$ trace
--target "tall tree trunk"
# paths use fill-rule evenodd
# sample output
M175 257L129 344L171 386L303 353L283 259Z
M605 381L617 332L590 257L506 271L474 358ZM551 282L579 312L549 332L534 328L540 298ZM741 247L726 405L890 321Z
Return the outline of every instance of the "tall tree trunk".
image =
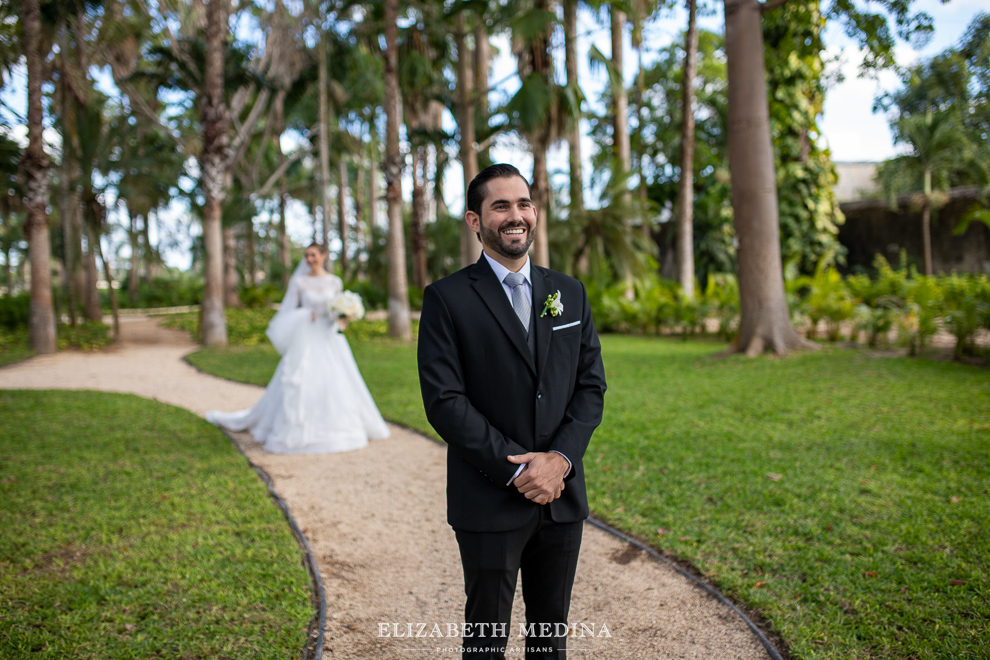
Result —
M81 260L80 237L74 226L71 204L74 198L70 191L69 178L69 169L66 162L67 156L66 150L63 145L60 178L60 192L59 207L63 236L63 262L65 269L65 290L70 326L75 327L77 323L78 291L78 268Z
M98 322L102 321L102 312L101 301L98 288L98 273L96 260L98 233L88 222L85 222L87 238L87 248L85 256L86 267L84 313L86 320Z
M435 174L433 182L433 198L435 206L435 210L434 219L446 218L450 215L448 207L446 203L444 190L445 188L445 175L448 161L448 157L446 153L442 148L438 149L435 145L431 147L432 156L435 164ZM438 125L435 130L442 128Z
M384 0L385 35L384 100L386 115L386 152L384 170L386 181L386 197L388 205L389 230L387 247L389 296L388 312L390 336L407 340L411 340L411 333L402 213L401 179L403 164L399 142L399 129L401 122L401 101L397 70L398 66L397 40L398 34L397 21L399 0Z
M623 38L626 14L613 5L610 10L611 24L611 37L612 45L611 60L617 79L617 83L613 85L612 93L613 97L613 144L614 154L623 174L627 174L631 168L630 141L628 127L628 99L624 84L623 71Z
M760 1L756 0L725 0L728 83L728 138L734 223L739 243L737 256L739 276L741 317L739 336L734 349L752 356L769 349L781 356L789 350L812 345L797 334L791 323L784 291L779 236L779 225L773 151L770 134L768 102L766 89Z
M348 174L347 165L342 153L338 159L338 224L341 243L340 264L342 271L342 277L346 280L348 276L349 262L348 250L349 240L349 228L347 220L346 204L346 200L348 188Z
M534 162L532 187L533 199L538 221L535 239L531 251L532 262L538 266L549 268L548 217L550 190L548 180L546 152L548 147L545 141L537 139L532 148Z
M538 266L549 268L548 218L551 192L549 187L546 155L550 144L554 121L554 116L549 116L528 128L526 138L533 155L533 170L532 195L538 221L531 253L532 261ZM552 26L548 25L545 29L526 41L524 50L519 52L518 67L520 77L539 76L548 89L552 89L554 77L553 70L553 58L551 48ZM536 10L550 11L552 6L548 0L538 0L535 5Z
M248 219L245 224L245 267L244 272L247 286L252 287L257 286L257 279L256 275L257 269L256 240L256 234L252 219Z
M351 197L354 205L355 223L355 238L357 266L356 276L358 280L364 281L365 277L364 267L366 262L362 257L365 247L365 236L366 232L364 195L365 185L365 157L362 146L358 150L356 177L355 184L351 192Z
M689 299L694 298L693 212L693 165L695 142L695 121L693 113L694 90L697 62L698 36L696 24L696 0L687 0L689 18L685 49L685 62L682 83L682 118L680 168L676 206L676 258L678 277L684 295Z
M314 184L316 184L311 191L311 201L310 210L312 221L312 243L319 243L319 224L317 208L320 201L319 194L319 182L314 180Z
M75 293L75 297L80 309L84 310L87 297L86 280L86 254L83 247L83 241L86 233L83 223L80 196L77 188L71 188L70 193L68 211L74 245L73 246L77 258L74 267L74 273L71 273L71 285Z
M153 245L150 239L150 233L151 213L150 211L142 216L142 235L144 247L144 272L143 277L145 282L150 284L155 276L155 268L158 261L158 254Z
M412 164L413 184L412 199L411 232L413 263L413 282L416 287L423 289L427 283L426 253L425 246L425 223L427 212L427 205L425 185L426 172L425 151L424 147L413 147L412 152Z
M456 18L455 38L458 56L457 67L458 125L460 134L459 147L459 158L462 164L464 182L465 200L464 212L467 212L467 191L470 183L479 171L477 154L474 147L475 139L475 116L474 77L471 70L472 60L467 44L465 16L461 11ZM461 266L465 267L474 263L480 257L481 245L475 233L471 231L465 220L461 223Z
M59 209L63 234L63 261L65 268L65 289L70 325L75 328L77 321L77 310L79 303L79 288L81 257L81 235L76 229L73 222L74 217L71 205L74 198L71 189L72 167L67 135L70 109L68 83L65 75L59 75L59 91L63 130L60 169ZM66 23L63 18L59 25L60 45L60 64L63 71L67 68L64 55L68 51Z
M287 185L287 177L285 173L280 177L279 198L280 209L279 216L279 223L277 228L278 248L278 259L281 266L283 287L287 288L290 280L290 248L286 224L286 215L288 194ZM285 159L280 138L285 129L284 106L286 93L283 89L277 94L275 102L276 106L276 134L274 139L280 165ZM252 268L250 279L253 285L254 277Z
M329 164L329 118L328 77L326 57L326 46L324 37L321 35L318 52L319 109L319 119L320 123L319 136L320 192L320 196L322 212L322 233L321 242L329 250L330 222L330 208L331 204L329 194L330 169Z
M567 138L569 149L570 199L569 208L572 216L578 215L584 211L583 186L583 169L580 136L580 122L579 117L575 117L568 131ZM565 49L565 62L567 86L575 92L579 89L577 61L577 0L564 0L563 5Z
M932 183L932 173L931 168L925 168L924 173L924 193L925 199L922 211L922 221L923 239L924 261L925 273L928 277L933 275L932 243L931 238L931 205Z
M113 279L110 267L103 253L99 237L97 234L95 245L96 250L103 266L104 274L108 287L108 295L111 307L111 311L113 334L115 341L120 339L119 309L116 291L113 286Z
M6 240L3 243L4 264L3 269L5 289L5 295L9 296L13 295L12 271L10 265L10 241Z
M227 331L225 318L222 204L226 194L226 179L225 164L229 139L227 110L224 103L223 87L225 42L227 33L228 0L208 0L205 38L204 87L201 112L203 134L200 161L201 178L205 200L203 212L204 267L204 294L201 309L201 335L203 344L209 346L227 346Z
M130 265L128 279L128 295L129 303L133 306L137 304L138 298L139 260L139 233L137 217L129 208L125 206L128 214L130 227L128 233L131 251L130 260Z
M611 29L611 61L615 74L616 80L612 85L613 107L613 153L616 163L615 168L622 171L612 173L614 177L627 177L631 168L631 151L628 124L628 98L624 82L623 43L624 30L627 18L625 13L613 5L610 9ZM626 288L624 294L627 299L634 300L635 294L631 272L626 274L625 281ZM629 201L628 180L623 180L619 199L623 202ZM631 224L627 218L627 231Z
M478 126L484 126L487 132L490 123L489 100L489 89L488 78L491 61L491 49L488 31L484 15L479 15L473 29L474 39L474 70L472 80L475 126L472 132L476 135ZM491 165L490 148L486 146L476 156L476 168ZM480 257L480 243L478 243L478 257Z
M237 239L235 226L228 226L222 230L223 248L224 306L230 308L236 308L242 306L238 295L239 279L237 268Z
M56 351L56 331L52 292L50 256L51 251L47 212L49 159L44 149L42 133L43 129L42 84L44 61L41 40L41 20L38 0L22 0L22 42L27 64L28 92L28 144L21 159L20 166L24 183L26 216L25 233L29 243L29 257L31 264L31 291L29 329L29 345L37 353L52 353Z
M380 151L374 126L369 124L370 142L369 147L371 155L371 160L369 164L368 191L369 200L368 213L368 250L371 251L371 243L374 239L374 231L378 225L378 215L381 196L379 185L379 167Z
M284 175L280 184L279 200L280 208L278 230L278 255L283 275L282 282L284 287L288 287L289 280L291 275L291 247L290 240L287 233L287 212L289 201L289 195L286 177ZM253 225L249 222L249 227L250 233L253 233Z
M633 3L634 9L634 16L632 34L632 43L637 53L637 71L635 87L635 110L637 117L637 130L641 132L648 123L643 111L646 86L645 81L645 71L643 61L644 46L643 41L643 23L648 10L646 0L639 0ZM641 151L635 155L638 182L637 187L641 208L646 208L648 204L648 195L644 163L645 157L641 147ZM648 215L644 214L641 220L641 232L648 242L652 240L652 223Z

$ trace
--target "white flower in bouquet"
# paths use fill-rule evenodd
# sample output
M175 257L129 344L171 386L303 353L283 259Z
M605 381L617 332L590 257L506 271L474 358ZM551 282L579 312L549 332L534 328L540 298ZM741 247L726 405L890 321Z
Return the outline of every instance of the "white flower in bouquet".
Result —
M332 301L331 306L332 311L338 316L346 318L350 320L361 320L365 315L365 309L360 295L350 291L344 291Z

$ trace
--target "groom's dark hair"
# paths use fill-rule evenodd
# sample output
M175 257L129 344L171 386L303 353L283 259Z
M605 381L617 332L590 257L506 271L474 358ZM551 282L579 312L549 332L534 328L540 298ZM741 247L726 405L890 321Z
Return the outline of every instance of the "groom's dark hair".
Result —
M531 196L532 192L531 185L522 175L517 168L509 164L494 164L481 171L469 184L466 197L466 204L467 210L481 216L481 207L487 194L487 184L491 179L520 177L526 184Z

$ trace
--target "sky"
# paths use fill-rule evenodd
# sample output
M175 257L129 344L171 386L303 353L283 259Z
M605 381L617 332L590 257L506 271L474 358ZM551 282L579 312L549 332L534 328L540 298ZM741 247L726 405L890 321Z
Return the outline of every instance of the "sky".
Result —
M876 79L860 77L858 69L864 54L836 22L830 22L824 35L826 60L841 73L842 81L827 90L820 128L835 162L880 161L897 154L900 148L893 144L887 118L872 112L874 98L881 92L896 89L900 84L894 71L883 71ZM945 4L935 0L916 0L914 10L924 10L933 16L935 29L932 39L923 47L916 49L900 41L896 49L897 64L905 67L957 43L974 16L987 8L987 0L952 0ZM612 51L607 17L598 19L585 9L579 13L579 78L585 95L594 110L601 110L596 102L607 84L605 72L591 70L588 52L593 44L606 56ZM496 36L493 41L495 51L491 79L493 87L490 99L494 105L505 100L518 88L515 62L506 36ZM653 52L679 38L686 25L686 11L681 6L662 14L659 19L645 26L644 40ZM23 68L18 68L0 92L0 111L14 127L13 136L23 139L27 130L14 119L16 113L23 117L25 102ZM532 158L518 137L506 134L494 144L492 154L497 161L515 163L527 177L532 173ZM463 176L455 151L451 151L451 164L445 175L445 192L451 212L461 214L463 207ZM296 243L309 244L313 222L303 204L294 203L288 214L287 223L290 236ZM598 191L589 184L592 175L590 158L596 149L584 125L582 151L585 161L585 202L590 208L597 206ZM554 184L566 185L567 158L566 143L552 149L547 161ZM710 2L710 11L701 10L698 23L700 27L720 32L724 29L721 2ZM159 220L164 231L177 230L187 211L174 204ZM635 55L627 31L624 48L626 83L633 83ZM167 255L169 265L186 268L190 258L187 250L174 250ZM563 62L562 38L555 45L557 61ZM403 187L406 198L411 195L411 181L407 176ZM114 86L107 75L98 82L104 87ZM453 130L453 117L447 116L445 128ZM153 227L152 240L158 241L157 228ZM46 137L57 141L57 134L49 133ZM256 218L258 223L267 221L266 215Z

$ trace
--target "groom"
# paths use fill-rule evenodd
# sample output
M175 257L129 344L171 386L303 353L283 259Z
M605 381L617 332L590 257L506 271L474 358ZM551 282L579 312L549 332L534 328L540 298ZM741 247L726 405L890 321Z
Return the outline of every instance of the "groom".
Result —
M477 263L429 286L425 291L419 334L418 357L421 388L428 420L447 444L447 522L453 527L460 550L466 591L464 658L504 658L517 575L521 571L527 623L526 658L565 658L566 622L581 540L583 521L588 515L582 460L593 432L601 422L606 384L598 340L584 286L576 279L532 264L528 256L538 222L529 184L514 166L502 164L486 168L468 185L466 222L481 240L484 251Z

